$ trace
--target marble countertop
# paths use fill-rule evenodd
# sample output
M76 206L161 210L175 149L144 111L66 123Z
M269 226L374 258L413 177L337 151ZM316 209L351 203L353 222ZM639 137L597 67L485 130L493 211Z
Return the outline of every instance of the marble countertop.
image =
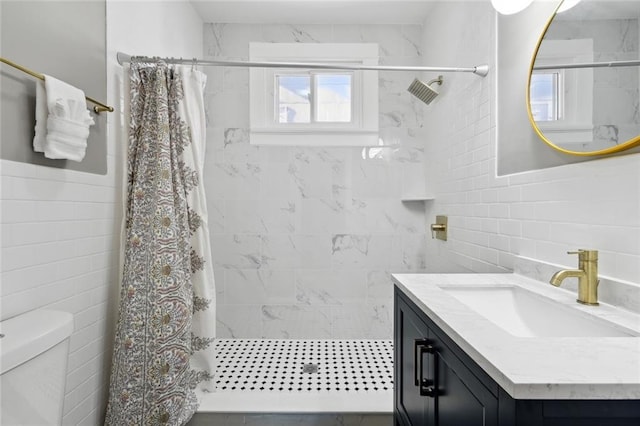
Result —
M602 303L596 307L581 305L575 302L576 294L517 274L394 274L393 279L397 286L510 395L516 399L640 399L640 337L516 337L474 311L438 286L449 285L513 285L552 299L570 309L576 309L606 320L623 329L635 331L640 336L640 315Z

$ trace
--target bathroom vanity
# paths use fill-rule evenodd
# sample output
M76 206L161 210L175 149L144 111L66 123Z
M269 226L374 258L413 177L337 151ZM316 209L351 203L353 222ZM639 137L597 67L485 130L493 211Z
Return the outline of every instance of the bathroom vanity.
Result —
M596 307L577 304L573 293L516 274L398 274L393 276L395 284L395 392L394 415L397 426L437 425L466 426L608 425L640 425L640 315L605 304Z

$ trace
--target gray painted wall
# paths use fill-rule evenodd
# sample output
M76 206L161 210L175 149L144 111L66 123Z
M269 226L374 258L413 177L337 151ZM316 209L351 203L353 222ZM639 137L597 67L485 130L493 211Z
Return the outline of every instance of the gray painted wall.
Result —
M106 38L106 8L104 0L80 2L76 1L4 1L0 1L0 53L3 57L38 72L51 75L83 90L85 94L101 102L106 103L106 71L105 60ZM106 113L93 114L96 124L92 126L85 158L81 163L65 160L52 160L45 158L43 154L34 152L32 147L35 119L35 97L36 79L2 63L0 67L1 116L0 127L0 158L15 161L101 174L107 174Z

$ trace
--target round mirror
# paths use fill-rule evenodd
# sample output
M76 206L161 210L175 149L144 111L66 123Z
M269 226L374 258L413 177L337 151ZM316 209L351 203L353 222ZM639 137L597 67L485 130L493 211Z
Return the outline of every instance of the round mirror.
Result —
M622 151L640 144L640 33L639 29L640 1L583 0L563 12L563 4L575 3L575 0L565 0L559 4L559 9L549 21L539 41L531 66L527 96L530 120L536 132L550 146L568 154L581 155L600 155Z

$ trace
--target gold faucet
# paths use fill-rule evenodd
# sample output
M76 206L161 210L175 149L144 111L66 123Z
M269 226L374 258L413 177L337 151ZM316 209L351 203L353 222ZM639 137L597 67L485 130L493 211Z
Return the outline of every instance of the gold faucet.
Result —
M597 296L597 288L599 283L598 276L598 268L597 264L598 258L598 250L585 250L581 249L574 252L566 252L569 254L578 254L579 258L578 270L562 270L555 273L551 278L550 283L555 286L559 287L565 278L572 277L578 278L578 297L577 302L587 305L598 305Z

